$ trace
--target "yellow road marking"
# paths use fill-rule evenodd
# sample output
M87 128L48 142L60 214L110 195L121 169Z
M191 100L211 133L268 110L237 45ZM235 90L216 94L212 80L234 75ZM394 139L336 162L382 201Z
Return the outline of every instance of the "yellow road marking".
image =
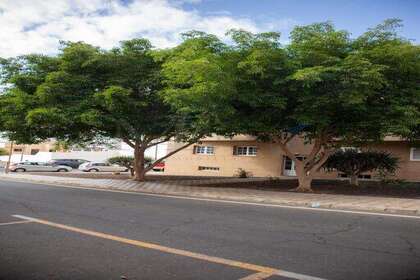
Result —
M263 280L276 274L271 273L259 272L258 272L259 273L252 274L238 280Z
M125 238L103 233L79 228L62 224L52 222L45 220L18 215L12 215L15 217L41 224L53 227L75 232L81 233L87 235L120 242L136 246L159 251L202 260L215 263L222 264L243 269L261 272L270 273L275 273L278 269L237 261L217 257L209 256L204 254L196 253L180 249L177 249L146 242Z
M22 219L27 222L32 222L61 229L96 237L132 245L143 248L155 250L166 253L173 254L205 261L229 266L258 272L247 277L259 275L260 277L265 276L265 278L242 278L248 280L250 279L255 280L260 279L264 279L273 275L286 276L290 278L301 280L326 280L321 278L306 275L287 271L259 265L212 256L193 252L185 250L172 248L152 243L125 238L104 233L84 229L72 226L52 222L45 220L30 217L21 215L11 215L14 217Z
M0 226L12 225L17 224L31 223L33 221L26 220L24 221L16 221L12 222L0 223Z

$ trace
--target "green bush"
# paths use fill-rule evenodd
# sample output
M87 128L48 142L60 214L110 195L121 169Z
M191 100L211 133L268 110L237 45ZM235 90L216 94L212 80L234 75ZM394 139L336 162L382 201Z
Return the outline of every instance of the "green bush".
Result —
M121 166L123 166L129 169L131 176L134 176L134 157L132 156L115 156L117 157L112 157L107 160L108 163L113 164L117 164ZM145 160L145 166L147 166L151 164L153 160L149 157L145 157L144 162Z
M238 168L236 172L236 176L239 178L248 178L253 176L252 173L245 170L241 168Z
M107 160L108 163L111 164L119 164L117 165L123 166L129 169L131 176L135 175L134 174L134 157L130 156L115 156L117 157L112 157Z
M0 148L0 156L8 155L9 154L8 151L2 148Z
M358 176L366 172L378 171L381 176L385 177L389 174L393 174L398 168L399 163L398 158L392 156L390 153L382 151L368 151L360 152L355 149L351 149L344 151L340 150L331 155L323 166L325 170L330 171L336 170L345 174L350 177L350 184L358 186Z

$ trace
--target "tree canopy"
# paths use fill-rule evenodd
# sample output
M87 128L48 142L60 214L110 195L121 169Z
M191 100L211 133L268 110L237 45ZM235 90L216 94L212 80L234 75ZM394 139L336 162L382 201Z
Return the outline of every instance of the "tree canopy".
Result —
M282 46L279 33L269 32L255 34L242 30L232 30L227 33L229 39L225 42L213 35L198 31L184 32L182 43L172 49L154 50L148 40L140 38L121 42L120 46L107 51L82 42L63 42L58 56L29 55L1 61L1 79L6 88L0 99L0 130L6 131L9 137L17 142L30 143L53 137L69 141L84 141L99 136L121 139L134 148L137 179L142 180L146 172L154 166L144 169L144 149L174 137L187 143L181 149L205 135L216 134L230 136L237 134L255 135L260 141L270 141L279 144L285 155L294 161L299 182L298 190L309 191L314 174L341 145L352 146L367 142L380 141L387 135L401 136L406 139L419 139L420 132L420 47L399 36L400 20L390 19L353 39L348 31L337 29L330 21L295 27L290 36L290 43ZM300 155L289 142L297 137L312 147L308 154Z
M136 166L136 179L143 180L146 172L154 166L144 167L144 151L154 145L175 138L190 143L196 139L197 135L185 125L188 115L178 113L162 100L159 92L162 88L160 72L160 62L154 58L152 47L149 41L144 39L135 39L127 41L123 41L119 47L106 51L81 42L63 42L60 54L56 57L40 57L35 61L29 60L32 56L25 57L25 63L22 67L14 61L6 61L3 68L5 79L11 86L1 99L3 114L3 129L10 132L10 138L26 142L33 142L51 137L75 142L86 141L96 137L109 137L121 139L135 150ZM55 67L48 67L48 71L42 69L45 59Z
M399 20L392 19L386 21L357 38L351 38L347 31L336 29L332 23L327 22L295 27L290 36L290 44L283 46L279 43L279 33L254 34L240 30L232 30L229 34L234 44L226 44L207 34L189 37L173 51L172 55L163 65L166 86L164 90L166 100L180 110L193 110L203 120L215 120L218 127L214 131L220 134L231 135L241 133L255 135L261 140L276 142L281 146L285 154L295 162L299 185L298 190L308 191L315 172L319 170L331 154L342 145L356 145L364 142L381 141L387 135L397 135L408 139L419 137L420 111L420 47L398 36ZM293 138L300 138L313 148L308 155L299 155L289 143ZM201 94L196 93L196 88L201 89Z

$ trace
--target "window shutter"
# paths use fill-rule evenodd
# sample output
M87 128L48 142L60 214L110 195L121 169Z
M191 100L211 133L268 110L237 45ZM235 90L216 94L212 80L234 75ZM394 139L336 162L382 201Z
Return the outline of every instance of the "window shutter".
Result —
M193 147L193 154L196 154L197 147L195 144Z
M233 146L233 155L237 155L237 146Z

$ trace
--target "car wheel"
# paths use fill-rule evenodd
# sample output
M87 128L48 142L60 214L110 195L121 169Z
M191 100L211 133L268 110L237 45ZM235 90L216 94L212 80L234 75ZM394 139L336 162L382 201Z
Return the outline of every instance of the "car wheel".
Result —
M24 172L27 171L23 168L18 168L14 171L17 172Z
M88 172L99 172L99 170L97 169L89 169Z
M68 172L68 170L63 168L59 169L58 168L57 172Z

